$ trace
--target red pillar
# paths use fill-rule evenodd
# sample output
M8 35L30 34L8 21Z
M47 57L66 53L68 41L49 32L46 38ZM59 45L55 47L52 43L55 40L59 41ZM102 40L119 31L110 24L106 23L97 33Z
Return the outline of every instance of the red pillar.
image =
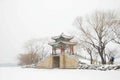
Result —
M56 49L54 48L52 48L52 54L56 54Z
M60 47L61 53L62 55L62 46Z
M71 50L71 45L70 48L70 55L72 53Z
M56 48L54 48L54 52L56 55Z
M65 51L64 46L61 46L60 49L61 50L61 54Z
M52 46L52 54L54 54L54 48Z
M74 55L74 49L72 44L70 47L70 54L73 55Z
M73 56L74 54L74 49L72 45L71 50Z
M53 53L53 46L52 48L52 55Z

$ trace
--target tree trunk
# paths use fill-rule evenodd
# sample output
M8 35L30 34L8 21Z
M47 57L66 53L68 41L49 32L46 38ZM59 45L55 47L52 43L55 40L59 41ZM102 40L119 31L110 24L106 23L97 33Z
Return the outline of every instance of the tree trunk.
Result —
M93 64L93 60L91 52L90 55L90 63Z
M100 54L102 64L106 64L106 60L104 59L103 54Z
M98 49L98 50L101 60L102 64L106 64L106 60L105 60L103 55L104 53L104 48L106 47L101 46L103 47Z

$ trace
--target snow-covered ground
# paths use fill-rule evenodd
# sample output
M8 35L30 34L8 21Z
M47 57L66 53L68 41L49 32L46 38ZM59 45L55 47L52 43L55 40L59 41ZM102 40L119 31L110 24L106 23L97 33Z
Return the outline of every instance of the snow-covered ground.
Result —
M29 68L13 67L0 67L0 80L120 80L120 70L106 71L88 70L84 70L74 69L37 69Z

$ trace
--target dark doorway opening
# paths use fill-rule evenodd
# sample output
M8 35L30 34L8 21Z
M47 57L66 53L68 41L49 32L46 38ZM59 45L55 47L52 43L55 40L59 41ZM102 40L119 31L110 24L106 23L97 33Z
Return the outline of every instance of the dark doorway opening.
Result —
M59 68L60 62L60 57L58 56L53 56L53 68Z

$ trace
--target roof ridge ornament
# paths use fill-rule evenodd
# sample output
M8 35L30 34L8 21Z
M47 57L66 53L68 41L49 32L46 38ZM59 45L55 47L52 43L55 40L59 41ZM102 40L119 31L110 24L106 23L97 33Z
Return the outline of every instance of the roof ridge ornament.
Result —
M62 32L60 36L61 37L65 34Z

